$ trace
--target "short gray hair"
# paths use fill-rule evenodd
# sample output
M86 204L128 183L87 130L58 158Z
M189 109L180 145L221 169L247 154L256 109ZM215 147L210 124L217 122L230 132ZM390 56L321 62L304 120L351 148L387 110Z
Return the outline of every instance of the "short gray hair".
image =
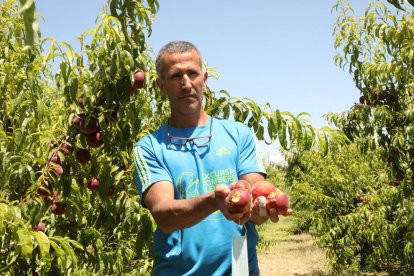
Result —
M193 50L196 51L199 57L201 66L202 72L204 72L204 64L202 60L202 56L200 52L197 47L193 44L189 42L185 41L172 41L163 46L158 53L155 60L156 70L157 73L159 78L163 79L162 73L163 67L162 69L163 64L162 63L164 54L167 53L185 53L189 52Z

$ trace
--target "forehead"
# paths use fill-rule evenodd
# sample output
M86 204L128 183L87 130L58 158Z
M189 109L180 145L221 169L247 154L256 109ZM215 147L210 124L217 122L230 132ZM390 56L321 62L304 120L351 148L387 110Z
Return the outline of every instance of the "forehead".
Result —
M201 68L201 63L200 58L196 51L194 50L190 50L192 51L182 53L176 52L178 53L165 53L163 56L164 69L167 71L171 69L177 69L183 67L197 67Z

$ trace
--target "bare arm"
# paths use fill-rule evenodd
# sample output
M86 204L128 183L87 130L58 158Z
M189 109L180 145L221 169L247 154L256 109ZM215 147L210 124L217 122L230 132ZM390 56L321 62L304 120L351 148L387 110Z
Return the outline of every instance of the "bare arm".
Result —
M167 181L161 181L153 184L144 194L144 202L151 213L160 230L166 233L192 226L198 223L215 211L220 210L227 219L236 221L241 219L241 214L230 214L225 206L225 199L230 191L226 185L218 185L215 190L209 193L189 199L174 199L174 192L172 183Z

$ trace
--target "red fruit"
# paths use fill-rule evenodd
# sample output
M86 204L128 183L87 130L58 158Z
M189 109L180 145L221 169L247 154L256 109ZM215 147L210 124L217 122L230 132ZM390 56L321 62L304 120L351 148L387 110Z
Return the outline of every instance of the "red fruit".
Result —
M128 88L128 92L131 94L134 94L137 90L137 88L136 88L133 86Z
M53 169L54 172L59 175L63 174L63 167L61 165L54 163L49 163L51 164L50 168Z
M86 137L86 141L89 146L93 148L96 148L102 146L103 142L103 136L101 132L99 130L98 132L91 134L87 135Z
M251 187L250 183L244 180L241 180L239 179L230 184L229 189L231 190L238 189L242 189L246 190L250 192L251 191Z
M44 197L48 197L50 194L49 190L45 187L44 186L40 186L37 190L37 194L40 195Z
M75 116L74 120L73 118L73 124L76 128L80 129L81 124L84 119L85 119L85 115L82 114L80 115Z
M136 71L133 76L134 80L134 84L133 86L137 89L143 88L145 79L145 74L144 72Z
M66 150L68 153L72 153L73 151L73 147L70 145L66 143L62 143L60 146L61 148Z
M252 190L253 201L254 200L260 196L264 196L266 197L272 192L276 191L276 187L270 182L266 181L258 181L260 182L256 182Z
M114 195L115 191L115 186L112 184L111 186L110 184L107 194L108 197L112 197Z
M37 194L42 195L40 196L46 197L50 196L51 192L51 187L49 182L45 179L41 182L43 183L37 188Z
M274 191L269 194L267 198L266 208L269 209L274 208L272 209L277 209L277 210L282 212L286 212L289 207L289 200L288 196L285 192L279 191Z
M56 191L52 192L53 203L54 202L58 202L59 200L59 193Z
M78 162L83 165L90 161L91 157L89 150L85 149L78 149L80 150L76 151L75 157Z
M53 214L58 215L62 215L66 212L67 208L67 207L65 202L58 202L54 201L51 207L51 209Z
M39 222L39 223L34 226L33 225L33 230L36 231L40 231L44 232L45 230L45 223L42 221Z
M96 190L98 189L100 184L100 180L97 178L94 177L92 178L88 181L87 186L90 190Z
M43 200L48 203L51 202L50 197L48 196L43 196Z
M87 134L91 134L97 132L98 128L99 128L99 124L97 119L92 117L88 119L88 118L85 117L81 119L80 126L79 128L82 133Z
M61 160L59 156L58 151L55 151L52 155L50 161L56 164L61 164Z
M251 200L251 195L249 191L242 189L235 189L233 190L232 190L227 198L227 202L229 210L232 213L237 213L241 212L243 213L247 212L250 208Z

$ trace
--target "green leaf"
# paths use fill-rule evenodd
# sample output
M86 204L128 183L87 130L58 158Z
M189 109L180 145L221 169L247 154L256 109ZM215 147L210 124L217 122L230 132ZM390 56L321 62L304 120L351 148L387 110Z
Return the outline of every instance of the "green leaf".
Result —
M18 13L22 13L25 27L26 34L25 37L26 45L30 45L30 46L34 44L34 36L39 30L37 21L35 17L35 1L33 0L20 0L20 3L21 7Z
M0 222L0 236L4 236L6 231L3 219L1 219Z
M398 0L387 0L387 2L388 2L398 9L403 10L405 9L401 6L401 5Z
M50 243L49 239L45 234L44 232L38 231L34 231L33 234L39 246L40 251L42 258L45 258L49 256L50 247Z
M279 141L283 149L287 149L286 129L286 122L282 116L279 110L276 110L276 116L278 131L278 135Z
M19 229L17 232L18 237L19 241L19 245L18 247L20 250L20 252L24 258L29 259L31 258L33 249L32 237L29 231L25 229Z
M22 215L21 217L21 212L20 208L16 206L12 206L10 209L9 207L8 214L7 218L13 220L17 220L21 219Z
M54 241L50 239L49 242L51 246L58 256L60 258L64 259L65 257L65 253L63 249Z
M9 207L8 205L4 203L0 203L0 217L7 217L9 211Z
M62 263L65 268L67 267L67 260L65 252L56 242L51 239L49 241L51 246L58 256Z
M65 237L63 238L59 237L57 240L65 252L66 256L69 256L69 258L75 267L77 266L77 262L78 260L76 255L72 247L70 246L69 242L69 238Z
M75 247L76 248L82 250L84 250L84 246L82 244L75 240L69 240L69 243Z
M3 272L9 271L9 269L14 263L17 259L19 255L15 254L17 255L14 255L7 265L4 265L6 266L0 268L0 272L1 272L5 271Z

